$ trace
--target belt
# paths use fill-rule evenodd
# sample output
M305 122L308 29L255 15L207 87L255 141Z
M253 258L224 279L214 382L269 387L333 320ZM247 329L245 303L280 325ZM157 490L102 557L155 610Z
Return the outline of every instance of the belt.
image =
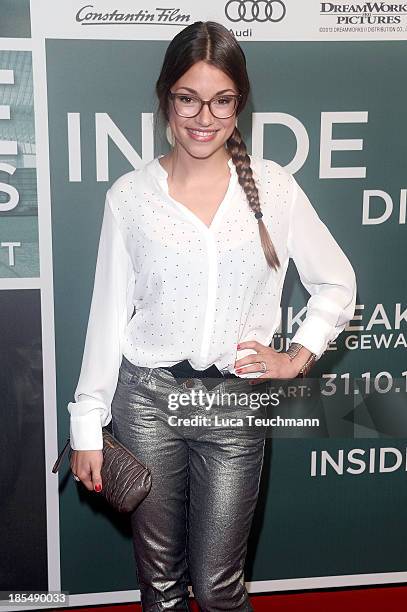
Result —
M193 368L188 360L184 360L170 367L166 367L163 369L170 371L175 378L208 378L216 380L205 382L205 386L209 389L219 384L220 381L215 379L233 378L239 378L238 376L228 371L224 373L218 369L214 364L204 370L197 370Z

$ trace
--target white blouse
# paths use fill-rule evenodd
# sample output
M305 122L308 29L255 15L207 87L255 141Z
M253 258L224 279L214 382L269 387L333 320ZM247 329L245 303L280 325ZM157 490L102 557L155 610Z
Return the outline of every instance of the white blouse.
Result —
M195 369L202 370L214 363L219 369L233 372L236 359L255 353L252 349L236 350L237 343L254 339L268 346L281 320L280 299L290 256L294 261L302 283L310 294L305 318L292 338L320 357L329 343L337 337L355 313L356 279L351 264L293 176L276 162L251 155L251 167L258 186L263 218L281 263L278 271L272 270L267 264L261 245L257 221L240 186L234 164L229 159L230 177L227 191L209 227L185 206L173 199L168 192L167 173L157 158L119 177L107 191L97 257L94 285L80 376L74 395L74 402L69 402L71 447L77 451L103 448L102 428L111 421L111 403L116 389L122 354L134 364L146 367L167 367L187 358ZM257 376L247 372L240 377Z

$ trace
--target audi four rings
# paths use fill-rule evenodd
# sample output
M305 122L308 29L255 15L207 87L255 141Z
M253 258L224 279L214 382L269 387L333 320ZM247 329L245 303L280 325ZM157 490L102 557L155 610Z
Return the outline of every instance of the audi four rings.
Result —
M233 22L243 21L248 23L255 22L265 22L269 21L275 23L281 21L284 17L286 13L286 8L284 4L281 0L229 0L225 6L225 14L228 19Z

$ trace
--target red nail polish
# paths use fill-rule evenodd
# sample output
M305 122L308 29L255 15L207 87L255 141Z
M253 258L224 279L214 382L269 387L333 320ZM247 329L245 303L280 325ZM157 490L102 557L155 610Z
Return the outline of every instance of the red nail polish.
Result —
M240 347L240 344L237 344L237 349L241 348Z
M96 484L94 488L96 492L100 492L102 488L103 487L99 484Z
M236 369L235 372L237 373L241 373L242 371L242 369Z

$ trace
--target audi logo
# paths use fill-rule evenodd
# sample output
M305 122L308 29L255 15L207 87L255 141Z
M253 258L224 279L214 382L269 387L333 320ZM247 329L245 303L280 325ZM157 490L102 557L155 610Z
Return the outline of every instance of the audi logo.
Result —
M249 23L256 21L257 22L278 22L282 20L286 13L286 8L284 4L281 0L229 0L225 6L225 14L228 19L233 22L243 21Z

